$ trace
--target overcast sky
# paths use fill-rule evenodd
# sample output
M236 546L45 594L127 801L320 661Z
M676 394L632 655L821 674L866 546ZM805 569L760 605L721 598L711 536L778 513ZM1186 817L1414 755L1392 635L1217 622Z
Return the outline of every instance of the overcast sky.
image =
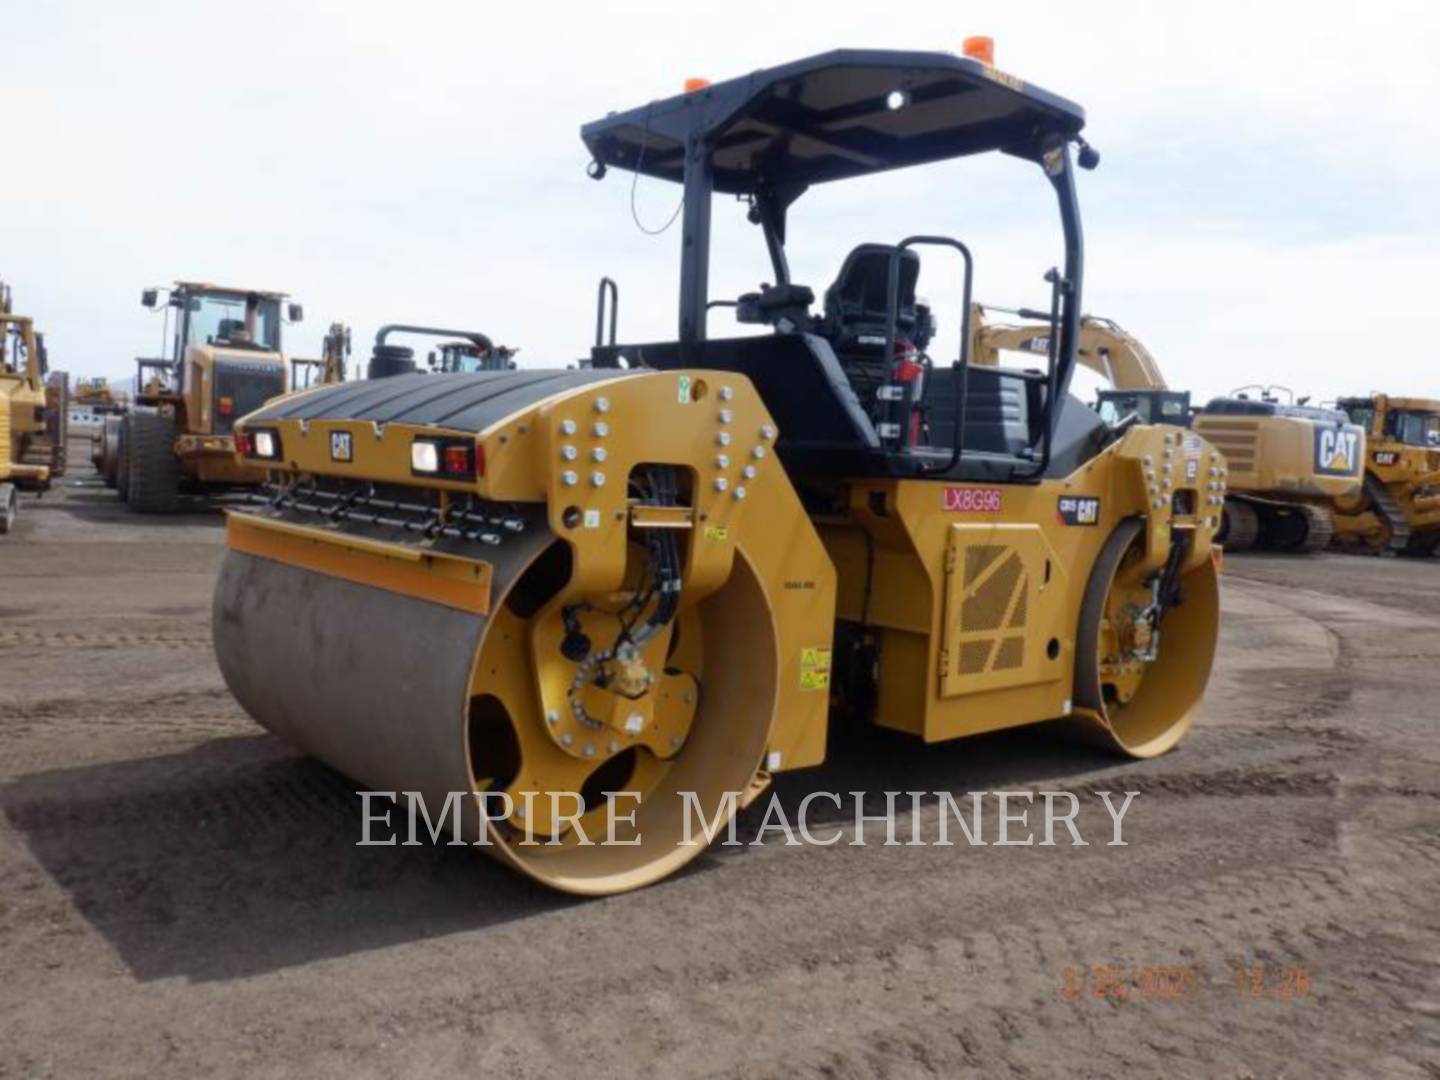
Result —
M621 281L621 339L640 341L674 336L679 229L648 237L631 220L629 176L588 181L579 124L677 91L687 75L723 78L839 46L957 50L967 33L995 36L998 66L1085 105L1101 168L1080 176L1088 249L1085 310L1116 319L1151 346L1172 385L1206 396L1263 380L1320 398L1375 389L1440 396L1432 277L1440 232L1433 203L1440 188L1440 5L1433 3L947 3L503 4L471 2L221 4L10 0L0 74L7 151L0 186L0 276L47 333L54 365L77 374L131 375L133 358L158 351L161 319L138 306L140 289L183 277L291 291L306 307L306 322L290 331L289 351L313 356L331 319L352 324L360 364L378 323L404 320L478 329L521 349L521 365L563 364L581 356L593 332L595 282L604 273ZM1043 271L1061 258L1058 222L1050 189L1035 166L1000 158L937 165L812 191L792 210L791 255L796 279L822 291L853 244L937 231L966 238L976 252L976 297L1002 305L1044 303ZM712 296L732 296L769 277L762 240L733 201L717 198ZM955 268L934 255L919 284L943 320L939 354L955 351ZM634 195L641 221L658 227L677 206L678 187L642 179ZM718 312L710 332L729 333L730 316Z

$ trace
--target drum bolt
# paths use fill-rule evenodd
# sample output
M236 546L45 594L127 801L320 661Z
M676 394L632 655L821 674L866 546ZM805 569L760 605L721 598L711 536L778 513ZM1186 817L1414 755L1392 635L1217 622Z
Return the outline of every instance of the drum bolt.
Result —
M736 488L733 495L736 500L742 500L747 496L747 491L745 487L741 486Z
M626 732L633 735L641 733L644 728L644 715L638 712L629 715L626 720L624 726Z
M607 412L611 406L607 398L602 396L595 399L594 406L596 412L601 413Z
M591 482L593 486L597 488L601 487L605 484L606 478L604 472L596 471L591 474Z
M727 385L722 385L718 392L720 400L725 401L730 401L733 397L733 389Z
M574 740L573 735L567 732L561 736L561 741L562 745L568 747L572 745Z
M595 748L593 744L587 743L584 747L582 752L584 757L589 758L594 756L595 752Z
M617 740L612 739L607 742L607 751L612 754L618 752L619 748L619 744Z
M549 710L546 715L547 723L554 727L558 723L559 719L558 713L554 710Z
M682 741L679 736L672 736L669 741L671 749L678 749Z
M746 465L742 470L742 475L747 479L753 479L757 474L756 468L752 465Z
M714 487L716 491L724 492L728 487L728 481L723 477L717 477L714 482Z
M602 447L595 447L591 452L592 460L596 462L604 462L607 457L607 451Z
M573 486L578 483L578 476L573 470L567 470L562 473L562 481L565 486Z
M717 467L723 469L728 468L730 464L730 459L728 455L724 454L718 454L715 461Z
M597 421L593 426L592 430L595 437L599 438L603 438L608 435L609 429L607 424L602 421Z
M756 460L764 458L766 452L764 446L758 445L752 450L752 455Z
M568 419L561 420L560 428L562 433L567 436L573 436L578 428L574 420Z
M733 419L733 413L731 409L726 408L719 411L719 422L722 424L729 424Z
M731 436L726 432L719 432L716 437L716 441L719 446L724 447L729 446L731 441Z
M561 455L563 460L570 461L574 461L578 455L577 449L572 445L564 445L561 449Z

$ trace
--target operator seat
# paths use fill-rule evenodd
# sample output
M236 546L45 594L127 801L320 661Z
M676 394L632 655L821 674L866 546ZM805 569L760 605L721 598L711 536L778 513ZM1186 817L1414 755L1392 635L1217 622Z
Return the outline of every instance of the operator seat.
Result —
M884 244L868 243L859 245L848 254L834 283L825 291L819 333L827 338L864 408L874 420L884 411L876 393L890 379L890 359L885 355L889 268L892 256L899 251L899 279L896 326L896 339L907 341L923 351L935 331L930 309L916 302L915 291L920 268L920 256L912 250Z

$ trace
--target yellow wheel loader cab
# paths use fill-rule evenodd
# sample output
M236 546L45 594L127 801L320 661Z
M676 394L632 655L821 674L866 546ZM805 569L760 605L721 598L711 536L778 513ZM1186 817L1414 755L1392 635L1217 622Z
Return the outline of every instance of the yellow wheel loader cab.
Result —
M1433 556L1440 545L1440 400L1373 395L1369 397L1341 398L1337 404L1368 435L1362 488L1335 499L1335 545L1348 550L1375 553L1391 551L1421 557Z
M1193 417L1192 428L1221 450L1226 463L1222 476L1228 484L1220 540L1227 550L1260 549L1307 554L1330 546L1334 530L1333 501L1360 491L1366 450L1366 433L1341 410L1280 402L1268 389L1258 399L1237 394L1211 400Z
M260 485L267 472L237 457L232 427L241 416L286 393L288 362L282 347L282 324L300 320L301 306L285 303L285 293L222 286L204 282L178 281L169 289L164 305L159 304L159 289L147 289L141 294L144 306L164 309L169 350L165 357L138 359L135 404L122 419L112 447L124 457L111 470L101 441L102 475L115 474L117 487L131 509L140 513L166 513L179 509L182 491L209 493Z
M273 401L236 425L243 460L271 474L266 502L228 518L228 551L215 596L214 636L221 669L239 701L260 723L374 791L420 792L427 817L548 885L579 894L611 893L651 883L683 865L779 772L822 762L830 713L841 710L932 741L1068 716L1128 755L1151 756L1171 748L1188 728L1210 672L1219 617L1214 539L1224 498L1220 456L1204 438L1178 427L1133 425L1116 432L1066 391L1074 364L1084 262L1070 146L1092 167L1079 107L972 60L937 54L840 50L701 89L586 125L592 176L623 168L684 185L678 338L647 344L599 343L579 366L375 378ZM1057 346L1043 372L969 369L965 324L974 261L961 240L931 235L855 248L816 308L815 291L790 280L785 245L787 211L810 185L985 151L1007 151L1049 182L1059 202L1064 263L1046 276ZM744 197L765 241L772 284L737 299L735 315L772 332L719 338L707 326L710 215L714 193ZM962 267L967 303L955 312L962 356L941 364L927 354L937 317L915 299L923 250L948 274Z

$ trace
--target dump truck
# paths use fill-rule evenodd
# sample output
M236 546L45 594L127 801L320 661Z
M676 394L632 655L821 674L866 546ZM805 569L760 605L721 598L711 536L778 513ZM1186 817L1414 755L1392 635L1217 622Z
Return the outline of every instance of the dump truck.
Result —
M1433 556L1440 543L1440 400L1373 394L1369 396L1340 398L1336 404L1354 423L1366 430L1365 468L1362 489L1334 501L1335 545L1343 549L1372 553L1396 552L1421 557Z
M1239 551L1254 548L1293 553L1311 553L1328 548L1334 533L1333 502L1360 490L1365 452L1365 431L1341 411L1296 401L1289 389L1278 387L1246 387L1207 402L1192 418L1192 427L1223 452L1228 485L1220 541L1227 550Z
M687 91L583 125L592 178L623 170L681 188L678 326L674 340L600 344L579 364L460 374L405 373L306 393L262 407L236 424L238 453L271 476L265 500L230 512L213 613L215 655L235 698L260 724L376 792L401 792L455 843L471 843L552 888L593 896L643 886L687 864L781 773L822 763L831 715L857 716L929 743L1054 719L1089 732L1120 754L1146 758L1174 748L1189 726L1211 671L1218 626L1219 451L1181 426L1132 424L1117 432L1068 390L1078 348L1084 260L1075 166L1094 167L1081 107L966 55L841 49ZM1006 153L1047 184L1057 202L1062 263L1043 273L1057 346L1042 371L1018 372L969 366L967 325L973 258L964 240L939 232L955 193L907 200L925 231L890 243L860 243L843 262L817 313L813 289L790 279L786 217L808 188L981 153ZM732 337L710 334L711 207L745 203L768 256L767 283L727 303L742 326ZM955 358L930 357L915 291L923 251L964 290Z
M1188 425L1191 408L1190 393L1169 389L1157 363L1147 347L1113 320L1085 314L1081 319L1076 359L1111 384L1097 391L1096 410L1109 425L1116 426L1132 416L1145 423ZM1005 351L1049 356L1052 339L1048 313L1030 309L1011 309L974 304L971 316L973 361L978 364L998 366ZM986 311L998 311L1032 321L1022 324L990 323Z
M205 494L262 483L266 472L237 460L232 430L234 422L266 401L286 393L288 365L282 346L282 304L291 323L300 321L303 309L279 292L235 288L194 281L178 281L169 288L165 305L159 305L160 288L142 292L142 305L153 310L163 306L168 356L137 359L136 394L116 433L114 482L125 503L139 513L167 513L179 508L182 493Z
M12 293L9 286L0 282L0 535L11 532L17 519L20 490L43 492L64 473L68 406L68 378L62 373L50 373L43 336L37 332L31 318L14 314Z

